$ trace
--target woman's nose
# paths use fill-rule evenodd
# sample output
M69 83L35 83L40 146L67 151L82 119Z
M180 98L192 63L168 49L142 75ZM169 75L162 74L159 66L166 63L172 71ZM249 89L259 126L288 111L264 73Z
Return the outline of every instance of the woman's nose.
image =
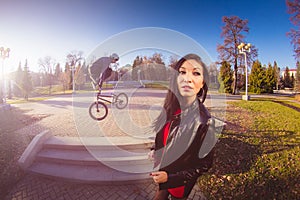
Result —
M191 77L189 73L186 73L184 77L183 76L184 82L191 82Z

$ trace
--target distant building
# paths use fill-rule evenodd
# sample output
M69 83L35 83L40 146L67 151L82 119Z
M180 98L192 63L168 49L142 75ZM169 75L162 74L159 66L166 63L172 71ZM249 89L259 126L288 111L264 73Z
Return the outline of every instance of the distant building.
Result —
M291 76L296 77L297 69L289 69L289 73L290 77L293 77ZM282 70L281 73L281 77L283 77L284 79L285 75L285 70Z

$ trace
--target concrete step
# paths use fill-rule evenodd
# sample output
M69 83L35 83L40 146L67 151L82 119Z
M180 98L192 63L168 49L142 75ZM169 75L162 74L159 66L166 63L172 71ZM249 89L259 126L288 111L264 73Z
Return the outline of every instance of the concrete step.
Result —
M82 166L67 164L62 164L43 162L36 162L30 167L29 171L47 177L68 180L73 182L104 183L104 184L111 183L111 184L119 182L132 182L150 179L149 172L137 173L131 172L126 172L124 167L124 171L116 170L111 168L100 166ZM138 169L138 166L128 166L127 169L131 168L136 168L137 172L142 170Z
M154 141L150 139L142 139L130 137L89 137L85 138L71 137L63 137L51 136L43 142L41 149L37 153L32 164L26 169L30 172L49 177L69 180L75 182L93 182L104 183L121 182L125 181L128 182L143 181L150 178L149 174L153 169L153 163L149 161L147 155Z
M146 151L139 153L124 151L107 151L97 150L89 151L85 150L51 149L43 149L37 154L36 159L38 161L43 161L61 163L65 163L77 165L98 165L100 161L105 164L110 166L121 165L134 165L147 164L151 165L152 164L148 159L147 153L150 151Z
M146 149L152 148L151 147L153 143L153 140L149 139L142 139L130 137L123 136L121 137L85 137L81 138L77 137L52 137L47 140L44 144L44 148L62 149L79 150L83 150L87 149L91 150L95 149L100 150L114 150L121 149L136 152L143 151Z

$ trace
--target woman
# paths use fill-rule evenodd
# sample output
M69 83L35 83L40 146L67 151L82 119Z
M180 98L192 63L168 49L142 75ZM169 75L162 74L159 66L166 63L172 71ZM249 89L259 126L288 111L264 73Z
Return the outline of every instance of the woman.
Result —
M203 104L206 98L207 90L208 72L206 66L202 61L200 57L194 54L188 54L179 60L174 67L175 71L170 80L170 86L164 104L164 109L158 117L154 124L154 128L156 132L155 144L149 155L154 158L154 167L156 170L150 174L153 178L154 182L159 184L159 188L154 199L159 200L169 199L170 194L173 199L187 199L199 176L205 172L212 166L213 158L213 153L212 149L215 142L213 124L209 113Z

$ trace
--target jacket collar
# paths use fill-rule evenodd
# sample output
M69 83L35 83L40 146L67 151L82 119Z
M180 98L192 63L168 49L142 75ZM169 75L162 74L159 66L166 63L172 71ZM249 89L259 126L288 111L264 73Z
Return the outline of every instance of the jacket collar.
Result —
M180 117L183 118L189 116L191 116L192 113L199 112L200 114L200 120L202 123L206 123L207 121L211 116L207 109L206 108L203 104L203 102L202 104L198 98L191 104L191 105L181 110L182 111L173 115L172 119L179 119Z

